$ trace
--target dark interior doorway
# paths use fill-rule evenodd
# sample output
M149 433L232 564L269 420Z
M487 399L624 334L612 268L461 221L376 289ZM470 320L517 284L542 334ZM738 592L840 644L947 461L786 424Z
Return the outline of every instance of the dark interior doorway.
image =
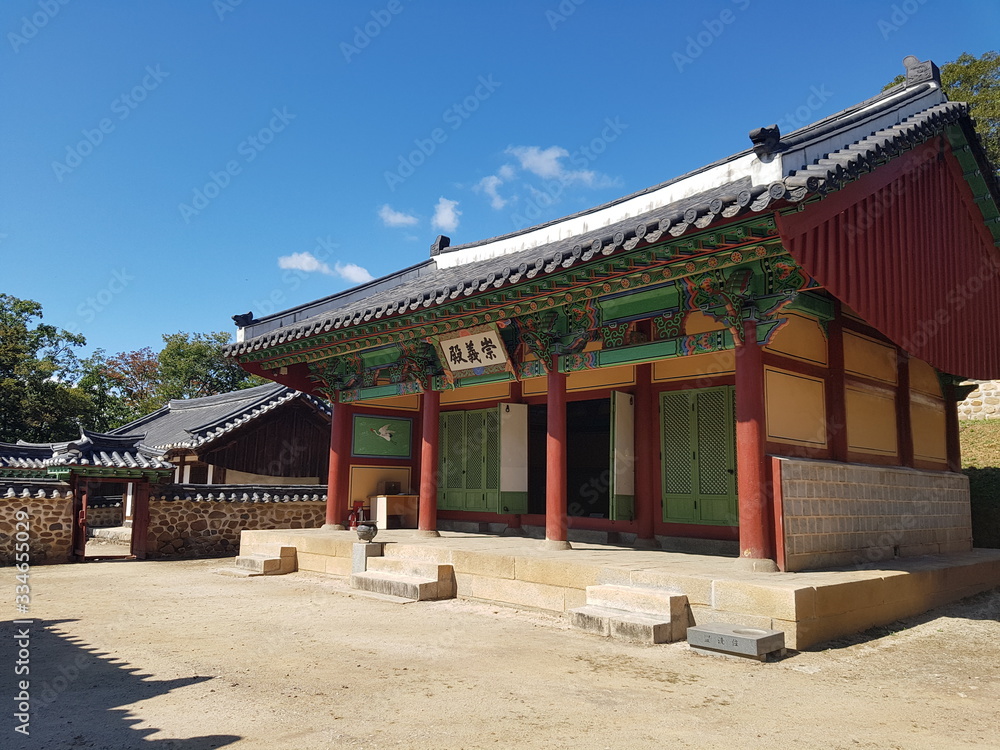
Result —
M610 455L611 411L609 399L567 402L567 512L569 516L600 518L610 518ZM529 406L529 513L544 515L546 502L546 457L547 407L543 405Z

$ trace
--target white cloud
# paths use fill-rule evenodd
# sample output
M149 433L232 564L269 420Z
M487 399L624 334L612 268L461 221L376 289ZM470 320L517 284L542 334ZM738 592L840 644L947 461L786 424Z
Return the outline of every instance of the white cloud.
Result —
M278 264L280 268L285 269L299 270L305 272L319 272L331 276L337 274L326 263L318 259L309 252L300 252L278 258Z
M507 203L506 199L499 195L498 190L499 186L503 184L504 180L499 175L491 175L481 179L473 188L477 192L481 192L487 195L490 199L491 208L497 210L504 208Z
M419 221L417 217L409 214L394 210L388 204L384 204L379 210L379 216L386 226L395 227L416 225Z
M337 276L351 283L358 284L370 281L374 278L365 268L353 263L343 263L337 262L332 269L326 262L320 260L308 252L301 252L279 257L278 264L280 268L300 271L308 273L317 272L331 276Z
M357 284L365 283L373 280L374 278L367 269L353 263L342 264L337 262L334 269L337 275L350 282Z
M545 149L535 146L511 146L506 149L507 153L518 159L521 168L544 179L557 179L566 184L576 182L591 185L595 182L596 173L591 170L568 170L560 160L569 156L569 152L564 148L557 146L551 146Z
M435 207L434 215L432 219L432 226L445 231L453 231L457 229L459 222L459 218L462 212L457 209L458 201L450 200L441 196Z

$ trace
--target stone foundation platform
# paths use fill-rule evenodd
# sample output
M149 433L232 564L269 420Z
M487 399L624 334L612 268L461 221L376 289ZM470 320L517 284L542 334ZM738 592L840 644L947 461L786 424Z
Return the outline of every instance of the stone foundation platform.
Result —
M893 621L1000 586L1000 550L980 549L958 554L920 556L857 567L794 573L756 573L736 569L734 559L582 543L567 551L547 551L539 540L444 531L438 538L417 537L413 530L380 531L377 541L385 543L384 557L453 565L456 596L562 613L587 605L587 587L605 584L669 588L688 596L688 626L717 622L783 631L787 648L802 649ZM298 569L347 577L351 576L353 544L358 541L354 531L306 530L243 531L241 538L242 556L277 545L295 547Z

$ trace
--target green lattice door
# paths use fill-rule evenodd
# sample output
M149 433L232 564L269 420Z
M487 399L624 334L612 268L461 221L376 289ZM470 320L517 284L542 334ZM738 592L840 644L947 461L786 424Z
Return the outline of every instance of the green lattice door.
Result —
M735 450L734 388L727 386L714 388L665 393L661 395L663 504L665 521L674 522L725 525L737 525Z
M498 511L500 491L500 440L499 415L496 409L446 412L440 416L440 472L438 496L438 508L450 510Z

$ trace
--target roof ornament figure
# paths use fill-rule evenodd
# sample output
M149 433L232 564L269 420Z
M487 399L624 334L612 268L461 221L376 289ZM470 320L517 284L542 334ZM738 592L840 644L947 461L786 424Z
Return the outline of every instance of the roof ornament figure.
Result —
M916 56L910 55L903 59L903 64L906 69L906 77L905 84L907 88L926 82L934 82L940 86L941 81L939 68L931 61L921 61Z
M753 144L753 149L758 158L765 161L778 150L781 135L779 127L776 123L770 126L758 128L750 131L749 136Z

